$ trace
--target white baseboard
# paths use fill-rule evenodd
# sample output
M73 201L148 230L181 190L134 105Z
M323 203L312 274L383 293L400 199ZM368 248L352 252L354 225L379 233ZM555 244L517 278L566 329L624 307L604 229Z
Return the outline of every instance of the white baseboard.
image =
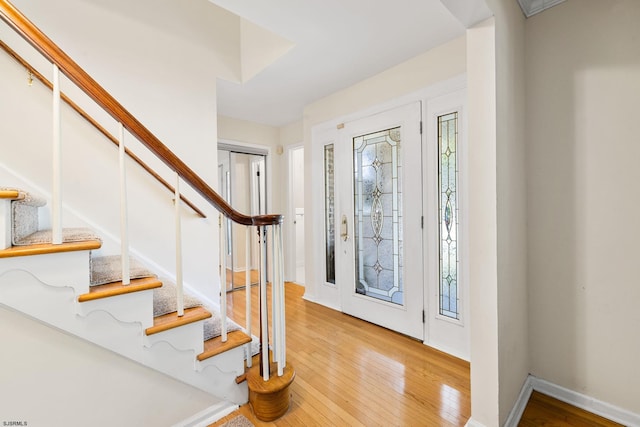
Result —
M428 346L467 362L470 362L470 358L469 354L464 353L460 351L454 347L443 345L437 342L431 342L423 341L424 345Z
M482 424L470 418L465 425L465 427L487 427Z
M541 393L545 394L572 405L629 427L640 427L640 415L597 399L565 388L536 377L530 376L533 380L533 389Z
M630 427L640 427L640 415L580 393L565 388L529 374L522 388L519 396L505 423L505 427L513 427L518 425L533 390L549 396L587 411L624 425ZM466 426L473 427L478 427L480 424L471 424L471 418Z
M530 397L532 392L534 388L534 376L529 375L525 381L523 385L519 395L504 425L506 427L516 427L518 424L525 410Z
M205 427L217 421L233 412L239 408L238 405L223 401L209 407L187 419L174 424L173 427Z
M329 304L325 302L321 301L317 299L313 296L311 295L307 295L307 293L305 293L302 298L306 301L321 305L328 308L341 312L343 311L339 305Z

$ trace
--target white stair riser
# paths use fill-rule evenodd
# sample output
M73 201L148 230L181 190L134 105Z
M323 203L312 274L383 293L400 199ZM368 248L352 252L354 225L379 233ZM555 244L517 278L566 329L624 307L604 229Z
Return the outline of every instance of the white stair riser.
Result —
M86 316L92 312L100 310L110 313L115 319L125 323L136 322L141 324L142 328L146 329L153 326L153 289L115 296L77 303L77 313L81 316Z
M66 325L75 321L76 314L74 309L75 299L73 288L52 286L42 282L27 271L19 270L11 270L0 275L0 303L4 304L44 322L49 323L63 330Z
M143 342L146 347L151 347L160 342L165 342L169 344L173 347L179 350L191 350L198 354L204 352L204 340L203 325L204 321L199 321L151 335L145 335Z
M248 399L248 391L245 383L238 385L234 379L244 371L243 346L202 362L197 362L196 356L202 351L176 349L173 345L163 340L155 343L150 347L145 347L147 337L144 333L143 320L137 319L129 323L119 320L104 307L87 311L82 315L77 314L79 303L73 289L69 287L49 286L27 271L15 270L0 275L0 302L52 326L87 340L170 376L221 398L237 404L244 404ZM136 299L135 293L114 297ZM152 303L148 300L145 305L152 308ZM115 310L121 310L125 303ZM153 291L144 291L151 295ZM202 334L198 342L202 343ZM197 348L196 344L190 348Z
M90 251L75 251L73 252L64 252L48 254L13 257L0 259L0 274L9 271L20 270L28 272L36 278L50 286L63 287L72 287L78 295L89 292L90 275L89 270L89 263Z
M245 346L240 346L200 362L201 361L196 361L196 370L202 372L212 367L216 367L218 369L226 371L233 371L236 376L242 375L244 372L244 358L246 354L246 350Z
M237 404L245 404L248 400L248 392L246 388L246 384L236 384L236 379L238 374L236 369L219 368L213 365L206 369L198 372L194 368L194 360L196 360L196 354L191 351L180 351L175 349L169 344L165 342L160 342L149 349L145 349L148 357L153 359L147 359L148 363L152 363L156 366L162 366L162 371L173 377L203 390L209 391L221 398ZM187 365L192 368L188 371L181 368ZM215 394L210 390L216 390Z

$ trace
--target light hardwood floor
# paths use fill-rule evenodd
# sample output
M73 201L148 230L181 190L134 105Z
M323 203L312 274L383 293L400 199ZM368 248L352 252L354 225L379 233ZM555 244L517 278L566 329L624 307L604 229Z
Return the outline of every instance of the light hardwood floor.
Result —
M249 405L245 405L235 412L212 425L217 426L241 414L258 426L464 426L470 414L469 364L433 349L407 337L313 303L303 300L304 288L292 283L286 283L288 359L296 369L297 376L291 387L292 405L287 414L274 422L265 423L256 419ZM518 426L525 427L614 427L620 425L534 391ZM245 324L245 291L241 290L228 294L229 316L241 324ZM257 305L253 304L252 322L255 335L258 328ZM252 297L257 301L257 287L252 287ZM244 280L244 274L236 280Z
M292 406L286 415L272 423L262 423L254 417L249 406L245 405L238 411L259 426L464 426L470 414L469 364L426 346L410 338L302 299L304 288L292 283L286 283L286 306L288 362L292 363L296 371L296 377L291 387ZM228 295L229 316L244 326L245 291L236 291ZM257 331L257 311L253 315L254 331ZM257 287L252 287L252 295L257 299ZM214 425L220 424L233 417L228 417Z
M585 411L535 391L532 394L519 424L520 427L619 427L623 427L622 425Z

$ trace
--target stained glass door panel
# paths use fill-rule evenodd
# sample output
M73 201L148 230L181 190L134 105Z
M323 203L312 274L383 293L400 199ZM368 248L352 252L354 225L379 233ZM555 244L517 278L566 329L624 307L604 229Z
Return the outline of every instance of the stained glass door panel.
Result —
M402 207L401 200L402 192L400 180L401 166L401 128L397 127L353 138L354 200L354 237L356 276L355 291L359 294L403 305L402 272L400 267L402 263L402 237L400 233L400 225L402 221Z
M422 214L422 154L420 129L421 103L415 103L347 123L341 131L340 143L335 145L336 187L340 237L336 242L336 285L339 289L343 312L419 339L424 336L422 313L424 307L421 218Z

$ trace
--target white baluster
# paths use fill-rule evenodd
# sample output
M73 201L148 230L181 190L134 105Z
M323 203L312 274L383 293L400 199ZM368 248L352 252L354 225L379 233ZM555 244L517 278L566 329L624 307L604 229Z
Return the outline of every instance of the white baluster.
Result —
M259 227L260 245L260 281L259 285L260 289L260 317L261 339L261 369L264 382L269 380L269 347L267 295L266 271L267 267L267 235L266 226Z
M277 280L276 255L277 248L276 245L276 233L275 226L271 226L271 254L272 252L271 260L272 282L271 280L272 298L272 314L271 312L273 330L272 335L272 347L273 359L276 363L279 359L279 343L280 339L279 334L279 320L278 313L280 309L279 306L279 302Z
M220 280L221 284L220 300L221 318L221 330L222 342L226 342L228 337L227 324L227 274L226 261L227 253L226 249L227 245L227 217L222 216L220 225L220 234L221 248L220 252L221 256L221 276Z
M279 324L280 329L279 338L280 349L279 354L280 357L278 363L278 375L283 376L283 371L286 366L286 320L285 316L286 312L285 301L284 272L283 247L283 243L282 224L277 224L278 246L278 252L276 253L278 268L278 278L279 296L280 300L278 313L280 317Z
M175 190L174 195L176 242L176 281L177 303L177 310L178 316L184 316L184 311L183 284L182 253L181 219L180 204L180 191L179 193L180 177L176 171L175 178Z
M119 156L120 178L120 209L121 255L122 281L123 285L130 285L130 265L129 252L128 229L128 218L126 172L125 141L124 128L123 124L119 122Z
M246 302L246 327L245 327L247 335L252 336L252 328L251 324L252 320L251 311L251 268L252 264L251 249L251 226L246 226L246 249L245 253L246 265L245 280ZM247 367L252 367L252 344L251 342L247 344L247 357L246 359Z
M61 120L60 97L60 77L59 68L54 63L53 68L53 138L52 156L53 164L51 220L52 222L52 244L62 244L62 178L61 149Z

